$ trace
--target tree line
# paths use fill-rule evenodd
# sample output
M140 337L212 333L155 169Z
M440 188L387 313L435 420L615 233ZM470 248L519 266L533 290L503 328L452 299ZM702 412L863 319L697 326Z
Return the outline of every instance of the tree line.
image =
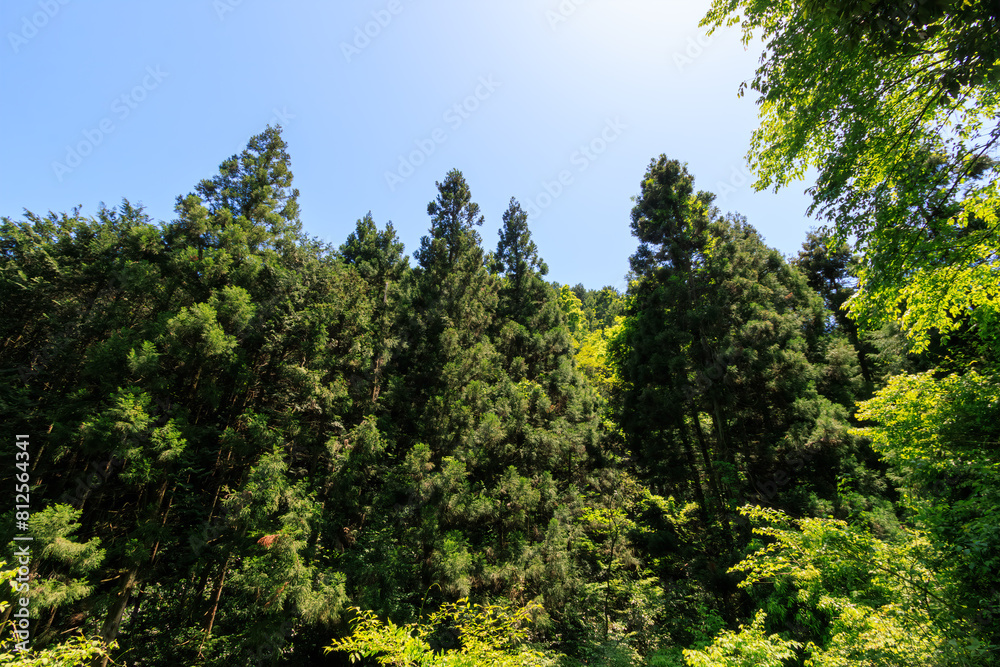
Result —
M479 235L484 218L461 171L448 171L428 205L429 231L409 258L393 227L365 215L339 247L304 233L285 140L271 126L176 203L173 220L155 222L128 200L87 217L78 210L0 223L0 410L10 433L31 433L31 634L37 657L53 664L208 665L418 664L659 665L995 665L1000 638L997 289L996 96L996 6L987 2L833 3L718 0L703 23L711 28L739 22L747 39L763 31L769 48L750 88L761 94L762 122L749 153L761 187L783 186L815 166L814 210L827 224L810 232L794 258L770 249L744 217L718 208L681 161L659 154L645 167L629 219L636 242L625 292L552 283L520 202L510 199L495 246ZM17 530L13 508L1 515L7 545ZM32 664L5 643L3 664ZM17 443L7 437L2 448L14 462Z

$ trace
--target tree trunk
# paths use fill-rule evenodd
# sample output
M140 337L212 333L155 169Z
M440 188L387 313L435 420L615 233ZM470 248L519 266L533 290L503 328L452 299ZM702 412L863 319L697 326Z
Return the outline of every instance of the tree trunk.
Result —
M691 416L702 456L705 465L711 488L719 505L723 506L723 498L717 473L713 464L707 441L700 423L699 412L693 408L691 412Z
M701 483L701 476L698 469L696 459L687 428L682 415L678 420L680 426L681 436L685 453L693 479L693 484L696 500L701 510L704 521L707 527L710 520L706 500Z
M137 581L138 566L133 566L128 572L124 583L118 593L118 598L113 604L103 625L101 633L102 639L105 644L109 644L117 638L124 612ZM97 661L98 667L107 667L110 656L106 655Z
M203 658L202 652L205 643L210 636L212 631L228 568L231 559L227 558L224 562L218 582L213 592L212 601L212 606L208 614L205 629L205 633L198 651L198 659Z

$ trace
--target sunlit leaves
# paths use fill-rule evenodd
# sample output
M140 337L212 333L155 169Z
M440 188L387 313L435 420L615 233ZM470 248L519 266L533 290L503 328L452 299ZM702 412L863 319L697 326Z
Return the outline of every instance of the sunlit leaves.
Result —
M740 585L745 588L760 587L765 594L764 606L769 612L787 616L797 609L795 621L810 629L813 640L804 647L808 665L815 667L877 666L882 665L970 664L966 661L984 658L985 647L969 634L969 625L949 590L954 584L955 570L943 563L938 552L921 533L909 532L898 542L884 542L860 527L830 519L801 519L794 522L780 512L749 506L741 511L759 524L753 531L769 540L767 544L732 569L748 575Z
M510 605L476 605L463 598L457 602L443 605L423 622L398 626L390 621L382 622L373 612L354 609L357 615L351 636L333 642L325 652L349 651L352 663L363 657L374 657L379 664L401 667L475 667L491 665L498 667L540 667L554 664L555 657L524 647L528 634L525 624L533 611L528 607L514 608ZM457 636L459 646L436 651L430 642L438 636L452 630Z
M684 657L688 667L783 667L790 660L796 657L796 649L800 648L800 643L783 639L777 634L767 635L764 630L764 622L767 616L760 610L749 627L741 625L737 632L725 631L719 634L705 650L684 649Z
M983 309L993 321L1000 292L996 250L1000 233L995 213L1000 203L997 195L1000 77L996 6L984 0L964 2L803 2L763 0L718 0L701 23L713 27L740 22L746 43L756 31L764 34L765 50L752 87L760 93L761 124L753 136L748 160L758 175L757 188L782 187L814 168L819 171L811 208L834 223L841 240L854 239L864 254L859 293L851 303L854 315L876 328L902 311L905 327L919 349L926 348L931 331L954 331Z

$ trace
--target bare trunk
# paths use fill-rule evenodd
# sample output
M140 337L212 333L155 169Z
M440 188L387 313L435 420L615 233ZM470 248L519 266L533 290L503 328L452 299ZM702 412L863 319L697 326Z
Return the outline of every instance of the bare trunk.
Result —
M694 428L708 476L711 488L715 496L717 503L721 505L723 501L722 495L717 473L715 469L704 433L699 418L699 413L696 409L692 409L692 419L694 424Z
M706 526L709 524L709 518L708 509L701 483L701 476L699 472L696 459L687 428L682 416L679 421L684 449L690 470L693 477L693 484L696 500L701 510Z
M212 601L212 606L208 614L208 618L206 622L205 633L199 648L198 656L199 660L203 657L202 652L205 643L211 635L212 630L223 588L230 560L227 558L222 568L219 580L213 592Z
M113 604L102 628L101 635L104 643L109 644L115 640L119 632L123 615L137 580L138 567L134 566L126 575L125 581L117 595L117 599ZM110 656L106 655L98 660L99 667L107 667Z

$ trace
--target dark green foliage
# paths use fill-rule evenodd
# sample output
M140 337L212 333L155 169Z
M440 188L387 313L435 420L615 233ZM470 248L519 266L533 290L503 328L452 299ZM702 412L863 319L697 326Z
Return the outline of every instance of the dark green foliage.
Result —
M681 163L661 157L650 164L631 215L637 240L628 293L549 283L524 210L511 198L494 253L485 253L477 230L484 220L461 171L449 171L427 209L431 223L411 266L391 222L380 228L368 213L338 249L302 235L286 144L270 127L188 195L177 198L175 219L157 225L128 200L89 219L79 213L4 219L0 231L0 412L13 431L32 434L34 635L52 643L76 629L118 644L111 659L136 665L341 664L321 649L349 632L350 607L396 623L426 623L433 610L463 602L531 610L530 642L568 655L572 664L678 664L682 647L705 646L724 627L751 621L756 603L786 605L767 622L794 619L793 590L745 593L727 569L758 547L737 507L751 501L802 517L834 515L883 538L903 535L897 519L919 523L965 565L948 570L950 610L975 606L980 617L963 619L987 636L997 594L974 588L996 563L990 414L996 383L924 378L942 397L934 452L923 465L904 446L920 407L893 412L889 392L868 403L876 449L851 430L850 409L898 373L930 367L949 352L943 337L917 358L897 327L860 331L840 307L853 293L851 254L819 233L810 235L796 262L786 262L738 215L722 216ZM443 626L429 640L434 650L456 648L458 635ZM976 359L981 330L966 335L961 359ZM922 504L895 506L944 475ZM769 643L759 623L734 641ZM795 640L822 638L816 618ZM16 531L9 511L2 521L8 538Z
M710 193L696 192L685 166L662 156L651 163L632 214L632 227L641 244L631 261L634 272L623 329L611 342L611 353L620 381L613 395L614 414L626 446L633 454L644 482L679 501L694 503L700 520L687 528L698 538L698 549L675 547L676 558L687 560L723 615L734 621L743 602L726 570L741 553L749 536L734 509L746 502L782 507L797 514L847 513L853 511L841 496L840 480L858 476L856 501L865 509L879 497L880 474L866 472L864 448L848 432L848 411L861 389L856 350L824 330L823 322L829 315L803 275L763 242L743 218L719 215ZM661 577L679 576L666 567Z
M536 312L539 304L547 296L544 284L540 279L548 273L548 268L538 256L537 248L528 229L527 215L513 197L503 216L503 225L499 231L500 239L494 257L494 270L504 276L500 292L499 312L502 316L523 324Z

